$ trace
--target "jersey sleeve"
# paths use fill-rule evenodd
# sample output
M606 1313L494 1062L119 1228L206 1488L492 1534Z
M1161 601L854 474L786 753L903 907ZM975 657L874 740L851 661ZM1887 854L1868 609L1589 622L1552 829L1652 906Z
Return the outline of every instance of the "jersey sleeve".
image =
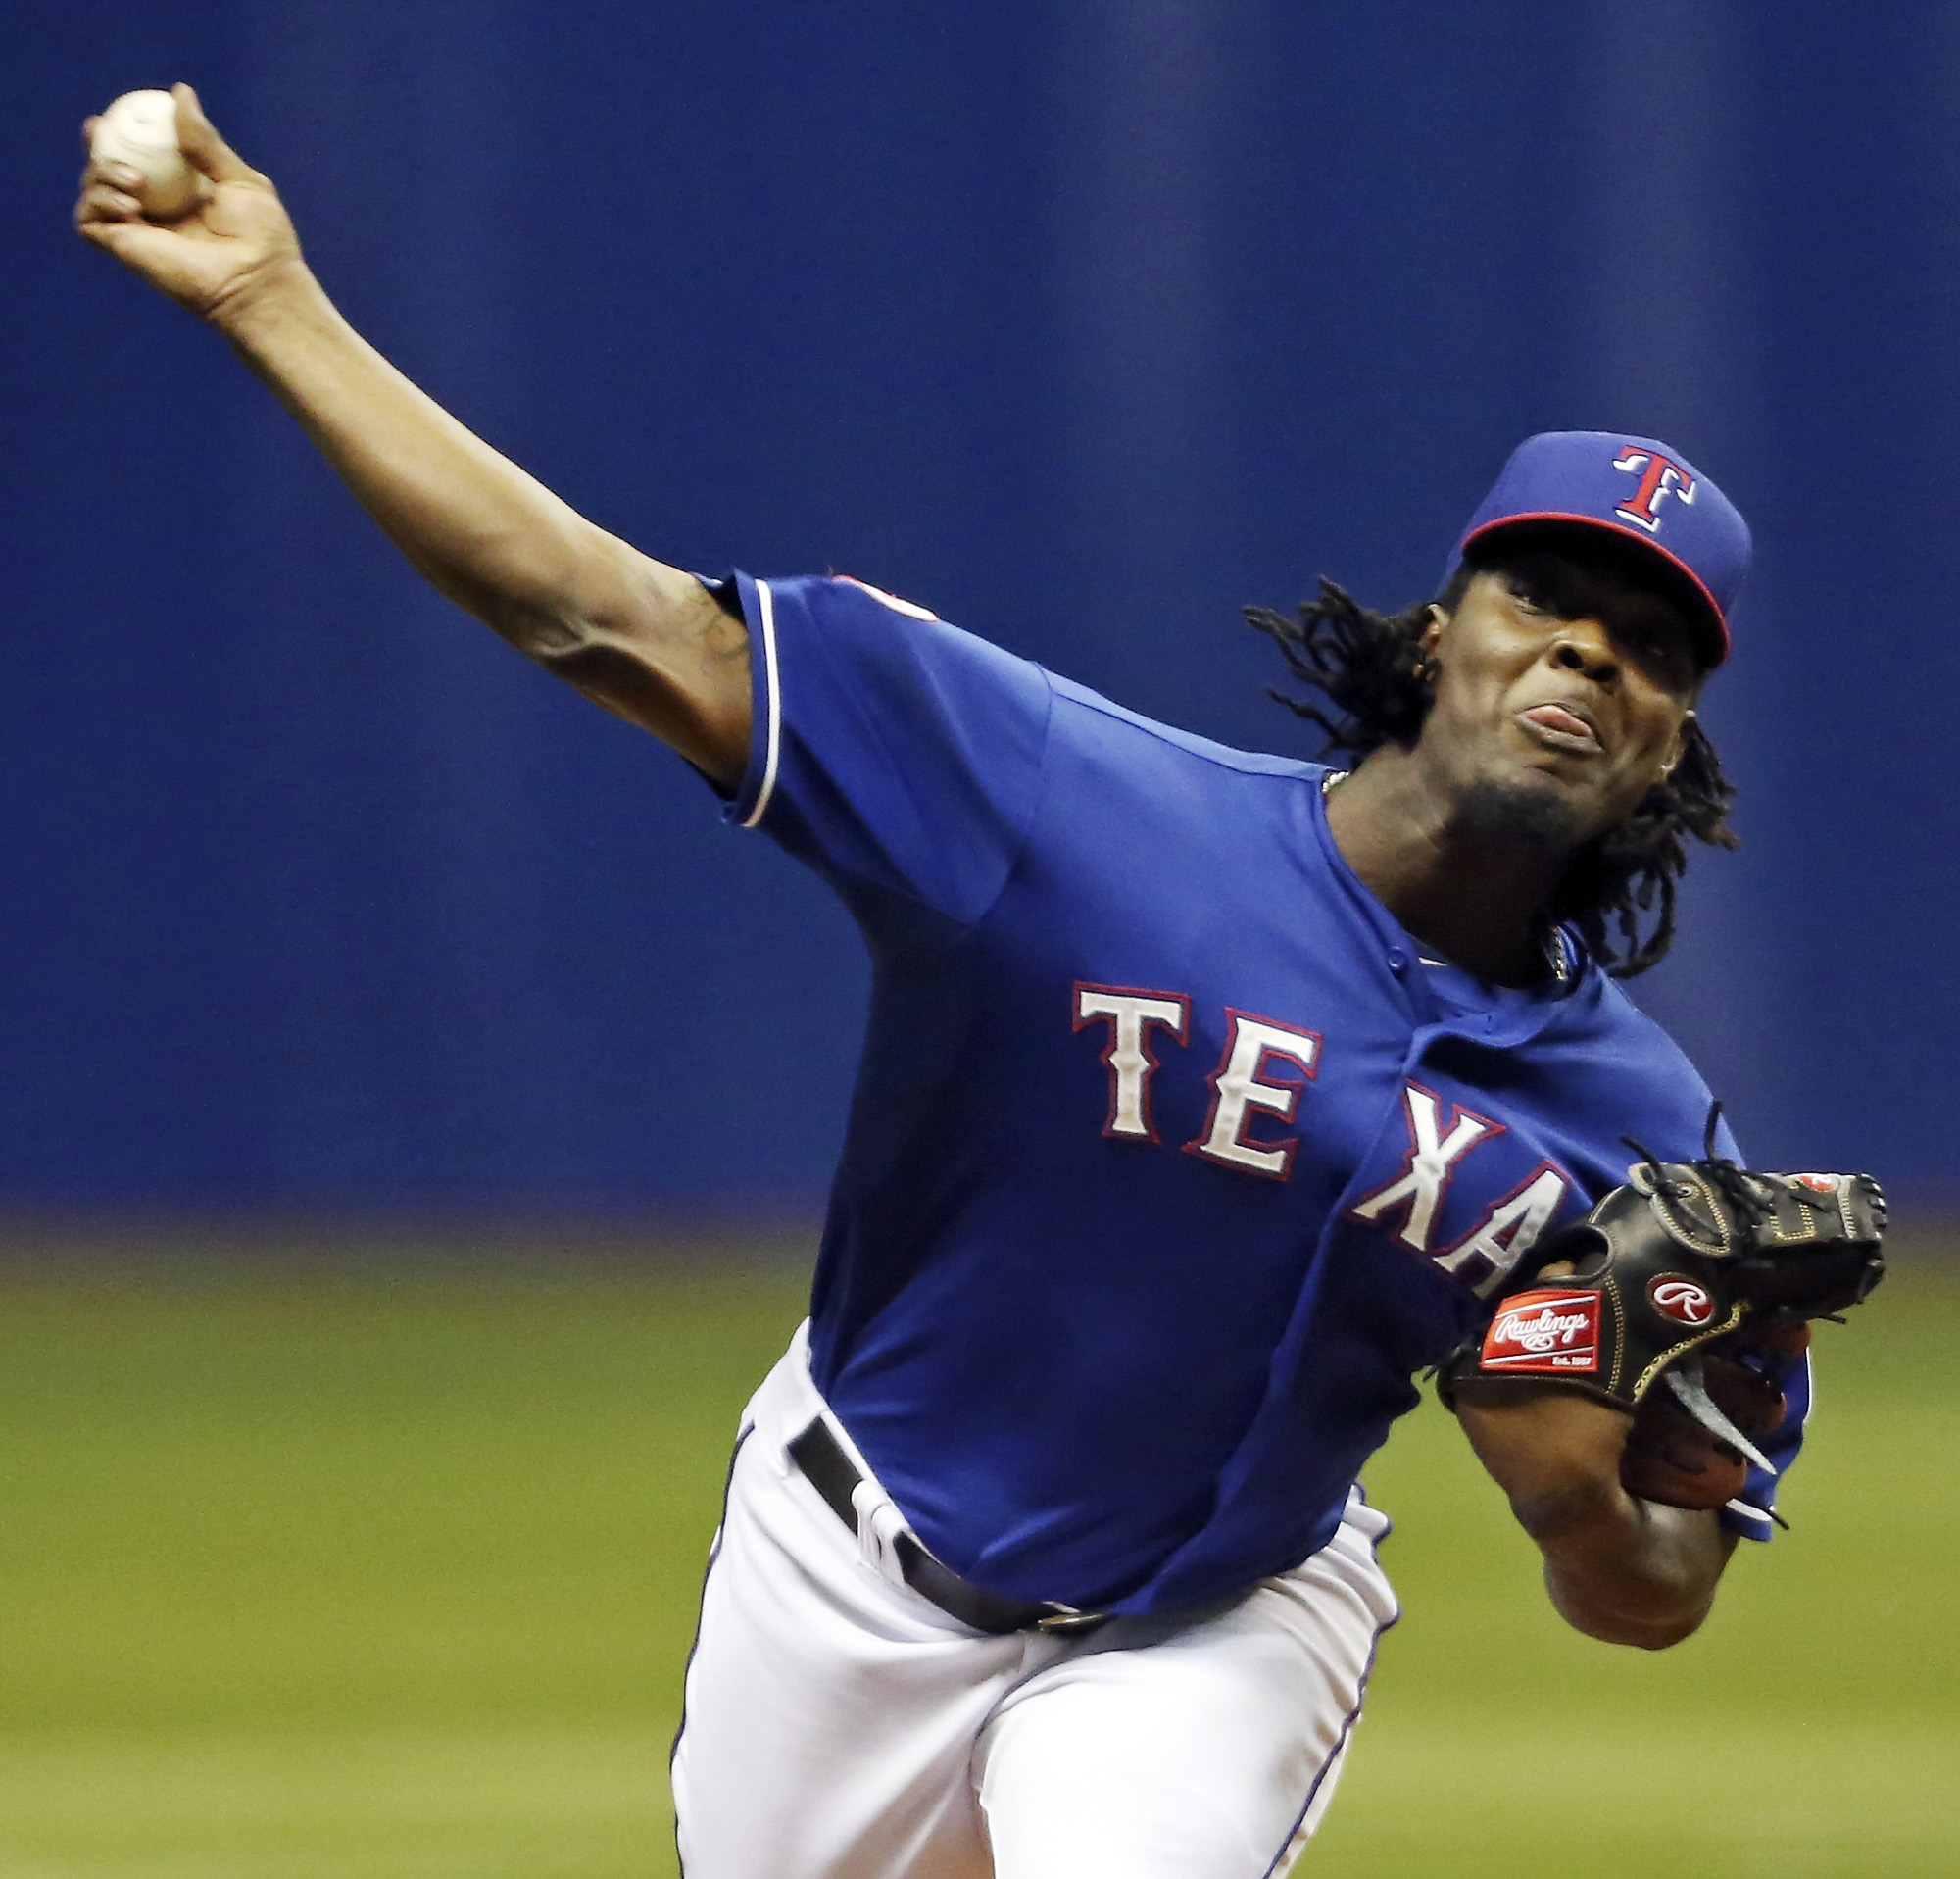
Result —
M736 825L762 830L839 887L904 895L964 924L977 920L995 901L1022 846L1038 797L1051 707L1047 672L908 604L844 577L760 580L734 576L751 638L754 720L749 767L726 815Z
M1778 1486L1801 1449L1813 1398L1811 1365L1808 1353L1785 1361L1777 1374L1787 1399L1784 1422L1770 1436L1758 1439L1758 1448L1777 1469L1775 1476L1758 1467L1750 1467L1742 1493L1727 1505L1720 1516L1723 1526L1743 1537L1765 1542L1773 1536L1775 1523L1771 1516Z
M1784 1391L1787 1410L1779 1428L1756 1441L1760 1451L1775 1465L1776 1474L1751 1466L1741 1494L1728 1504L1719 1516L1725 1528L1743 1537L1766 1542L1774 1536L1775 1522L1772 1517L1778 1485L1801 1450L1812 1402L1812 1375L1808 1354L1781 1360L1771 1371ZM1744 1166L1748 1165L1725 1120L1719 1127L1715 1145L1717 1153Z

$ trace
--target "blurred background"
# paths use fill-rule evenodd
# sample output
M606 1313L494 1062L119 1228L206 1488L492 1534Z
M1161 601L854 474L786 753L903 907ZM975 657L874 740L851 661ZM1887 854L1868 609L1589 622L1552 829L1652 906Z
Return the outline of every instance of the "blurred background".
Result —
M16 0L0 80L0 1875L656 1873L673 1695L732 1415L790 1326L855 1064L866 975L845 915L657 746L544 679L420 587L222 345L68 231L80 119L125 89L190 79L229 140L280 184L318 272L359 327L464 419L608 528L689 568L858 573L1152 714L1233 743L1313 755L1238 606L1292 603L1326 573L1382 607L1432 592L1452 537L1515 441L1542 427L1660 434L1722 483L1756 528L1758 568L1703 716L1739 784L1742 852L1695 858L1675 957L1634 989L1699 1061L1759 1163L1872 1167L1898 1199L1904 1268L1826 1369L1828 1421L1788 1499L1800 1531L1745 1561L1703 1640L1636 1664L1558 1632L1519 1543L1432 1409L1384 1458L1410 1617L1388 1649L1375 1717L1310 1870L1507 1870L1526 1807L1543 1868L1577 1874L1698 1856L1740 1875L1955 1869L1955 1611L1938 1493L1960 1452L1941 1358L1953 1338L1959 803L1948 780L1960 661L1960 5L1684 0L1318 5L1279 0L995 0L989 5L186 0L167 8ZM1517 1778L1534 1761L1620 1767L1633 1735L1652 1784L1585 1828Z

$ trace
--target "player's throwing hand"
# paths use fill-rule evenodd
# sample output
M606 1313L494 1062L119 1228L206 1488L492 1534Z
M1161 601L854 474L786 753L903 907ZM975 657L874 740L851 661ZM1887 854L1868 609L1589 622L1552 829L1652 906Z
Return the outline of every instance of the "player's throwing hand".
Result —
M141 177L126 166L90 162L83 173L74 221L80 235L110 252L154 286L203 318L214 320L301 259L295 231L270 180L245 164L211 125L189 84L173 86L179 143L186 160L210 184L200 204L168 224L146 220L138 193ZM83 124L84 140L91 138L97 120Z

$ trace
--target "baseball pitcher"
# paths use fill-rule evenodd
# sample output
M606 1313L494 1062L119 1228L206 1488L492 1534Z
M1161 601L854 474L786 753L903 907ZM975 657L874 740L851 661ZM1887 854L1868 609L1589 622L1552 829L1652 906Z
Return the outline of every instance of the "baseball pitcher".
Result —
M1859 1301L1879 1276L1883 1200L1863 1175L1749 1172L1688 1059L1618 986L1666 953L1688 841L1727 845L1730 788L1693 708L1729 645L1750 537L1718 487L1666 443L1617 432L1538 435L1515 452L1453 548L1436 599L1385 617L1328 586L1293 618L1255 609L1329 744L1324 765L1231 750L1149 718L848 578L697 578L591 525L434 405L351 330L309 272L271 183L234 155L179 86L178 136L205 186L176 222L147 221L133 173L92 163L77 211L81 233L219 329L427 579L544 668L670 745L711 784L732 826L771 840L835 887L858 922L876 968L868 1036L805 1325L743 1415L672 1765L683 1861L692 1879L1265 1879L1297 1858L1332 1798L1395 1598L1375 1552L1389 1524L1354 1483L1430 1370L1544 1559L1548 1596L1572 1626L1615 1645L1671 1647L1702 1622L1738 1538L1768 1540L1809 1406L1809 1325Z

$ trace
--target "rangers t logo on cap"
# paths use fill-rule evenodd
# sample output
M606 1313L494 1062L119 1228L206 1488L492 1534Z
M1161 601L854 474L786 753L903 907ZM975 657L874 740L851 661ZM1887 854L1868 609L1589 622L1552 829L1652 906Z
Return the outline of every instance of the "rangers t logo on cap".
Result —
M1615 509L1616 516L1653 533L1659 531L1658 503L1671 494L1683 503L1693 503L1696 481L1669 457L1656 451L1629 450L1614 460L1614 469L1641 474L1637 493Z
M1600 528L1641 543L1686 580L1700 604L1695 619L1704 664L1722 664L1732 649L1727 618L1750 567L1751 541L1747 524L1718 487L1677 452L1656 440L1614 431L1540 432L1515 449L1459 541L1445 577L1453 576L1468 548L1499 531L1524 524L1568 523Z

